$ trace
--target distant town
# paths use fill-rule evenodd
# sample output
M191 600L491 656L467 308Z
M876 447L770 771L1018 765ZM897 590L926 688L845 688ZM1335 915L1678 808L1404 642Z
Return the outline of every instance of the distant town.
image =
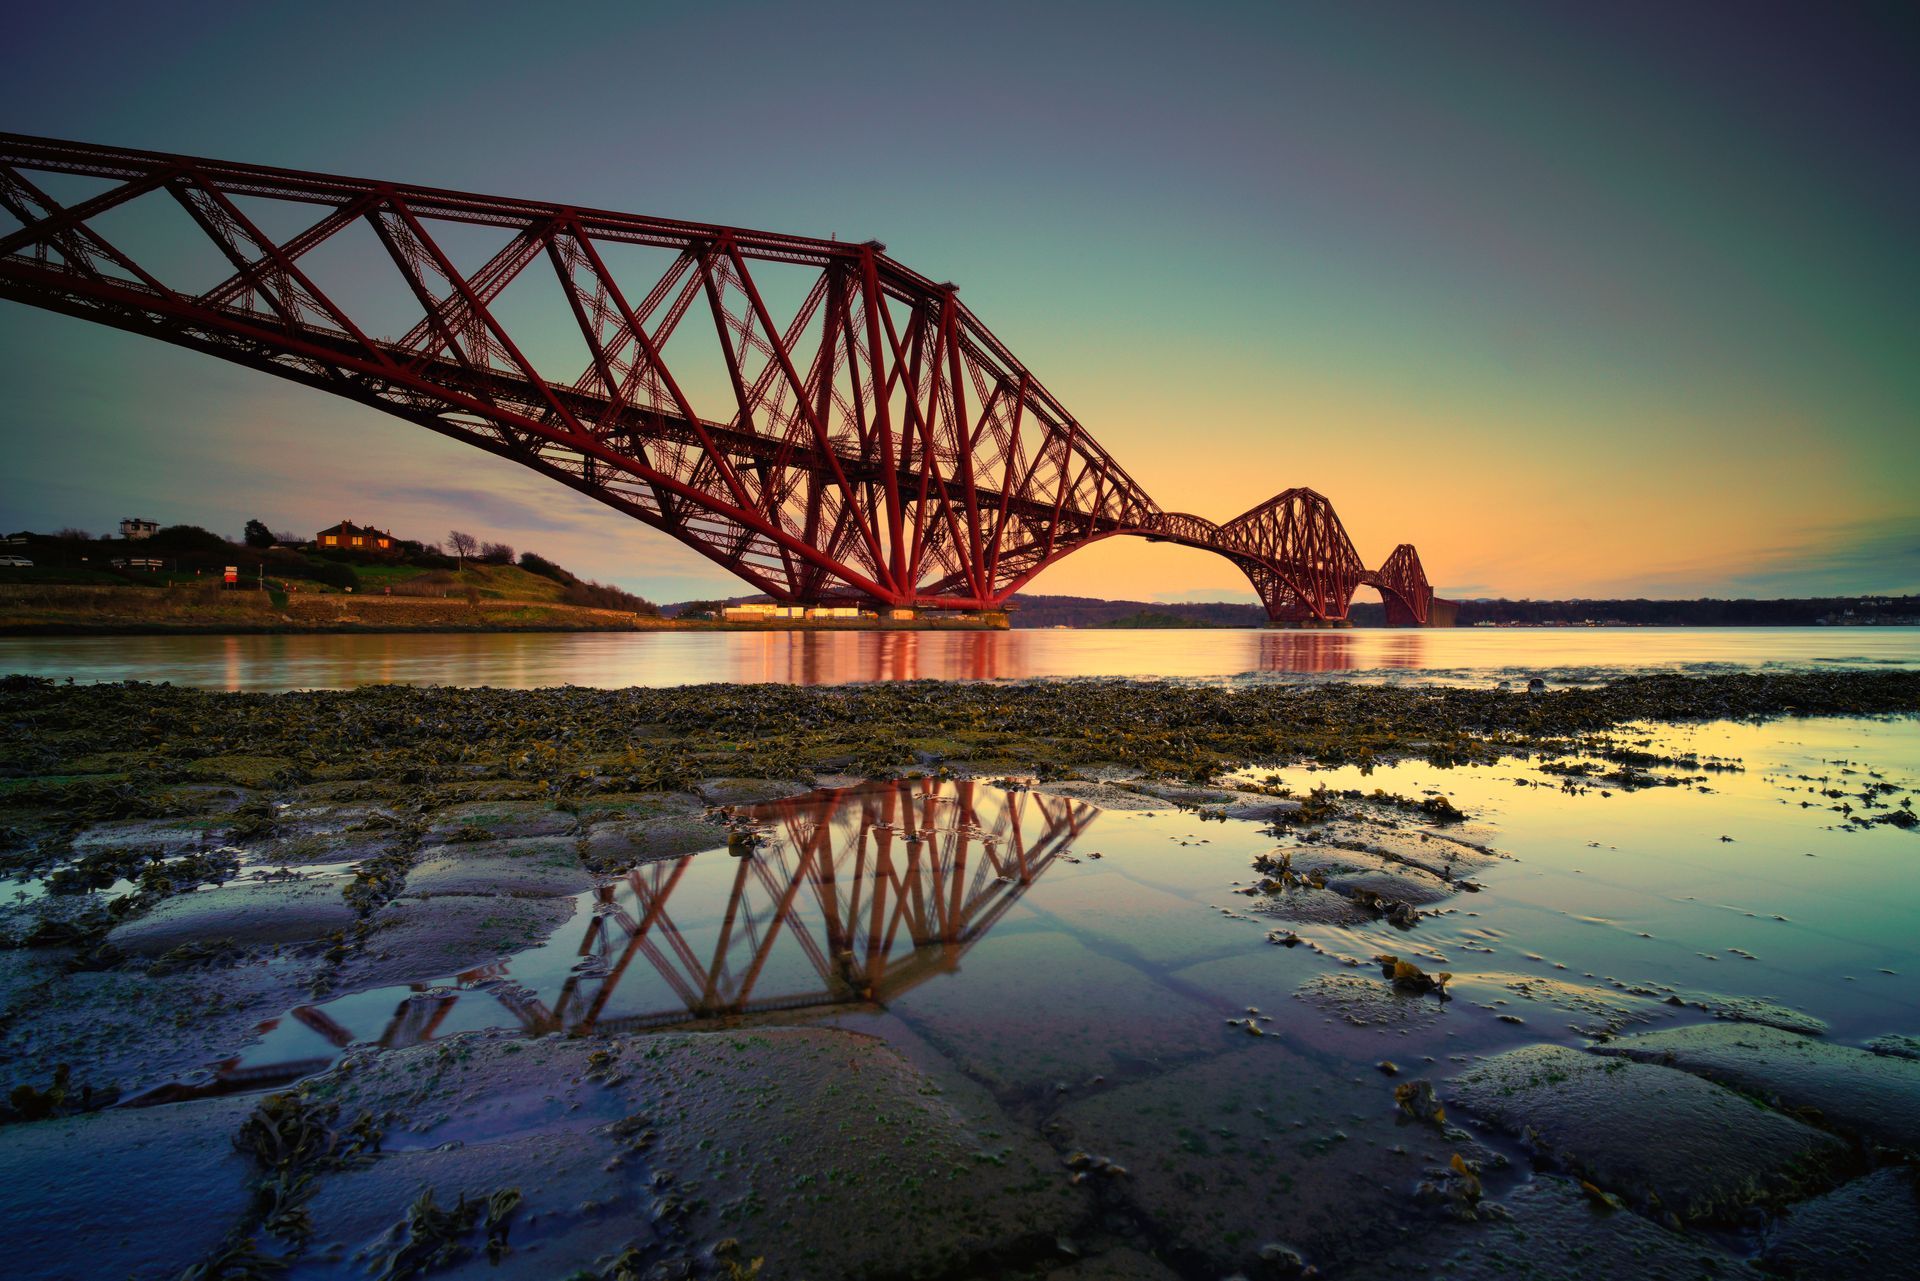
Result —
M750 628L919 626L1143 629L1254 628L1266 624L1261 605L1235 602L1174 603L1037 594L1016 596L1004 615L957 614L936 619L840 601L798 606L750 596L659 604L619 587L582 578L541 554L455 529L433 542L404 537L377 523L343 519L309 534L275 531L262 519L249 520L238 540L197 526L128 516L110 536L67 527L49 534L23 530L0 536L0 631L443 630L609 630L696 627ZM1500 627L1746 626L1880 626L1920 624L1920 595L1759 600L1538 600L1462 599L1459 626ZM1351 620L1360 627L1385 625L1380 604L1355 602Z

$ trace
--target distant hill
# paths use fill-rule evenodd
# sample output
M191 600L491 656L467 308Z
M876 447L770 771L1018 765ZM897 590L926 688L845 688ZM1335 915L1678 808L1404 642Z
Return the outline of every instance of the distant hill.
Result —
M1084 627L1123 628L1178 627L1182 628L1262 626L1266 620L1265 610L1258 605L1228 602L1176 603L1105 599L1068 596L1019 594L1012 599L1011 626L1018 628Z

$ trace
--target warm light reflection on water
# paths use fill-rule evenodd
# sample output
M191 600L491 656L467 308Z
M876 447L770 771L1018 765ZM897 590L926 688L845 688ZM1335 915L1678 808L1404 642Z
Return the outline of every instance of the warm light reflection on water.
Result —
M1373 680L1476 681L1549 673L1582 680L1647 669L1699 671L1850 666L1920 666L1920 628L1476 629L1359 629L1343 631L1198 630L1016 630L1008 632L729 632L302 635L0 638L0 670L88 682L142 680L234 690L345 688L380 683L536 688L569 684L609 688L727 682L815 685L909 679L986 680L1084 676L1220 679L1251 676L1337 676Z

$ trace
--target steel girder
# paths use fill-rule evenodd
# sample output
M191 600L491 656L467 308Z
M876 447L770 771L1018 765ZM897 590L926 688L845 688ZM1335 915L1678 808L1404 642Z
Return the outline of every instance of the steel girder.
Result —
M1367 574L1324 497L1292 489L1224 526L1163 511L959 299L955 290L899 265L875 242L858 244L156 153L0 134L0 208L16 224L0 235L0 296L177 343L361 402L532 468L674 536L777 600L799 604L850 596L893 607L997 608L1044 567L1093 540L1124 533L1166 538L1225 554L1249 574L1275 620L1344 619L1353 588L1366 581L1401 597L1406 619L1427 619L1417 558ZM131 218L160 209L176 222L169 235L128 238ZM67 203L48 193L49 174L96 188ZM772 275L790 287L777 321Z

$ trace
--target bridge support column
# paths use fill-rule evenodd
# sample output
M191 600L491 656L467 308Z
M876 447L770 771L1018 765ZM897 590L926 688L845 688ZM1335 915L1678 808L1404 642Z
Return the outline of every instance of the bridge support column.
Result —
M1328 630L1351 629L1354 625L1350 619L1324 619L1310 618L1298 620L1270 620L1263 626L1270 630Z

